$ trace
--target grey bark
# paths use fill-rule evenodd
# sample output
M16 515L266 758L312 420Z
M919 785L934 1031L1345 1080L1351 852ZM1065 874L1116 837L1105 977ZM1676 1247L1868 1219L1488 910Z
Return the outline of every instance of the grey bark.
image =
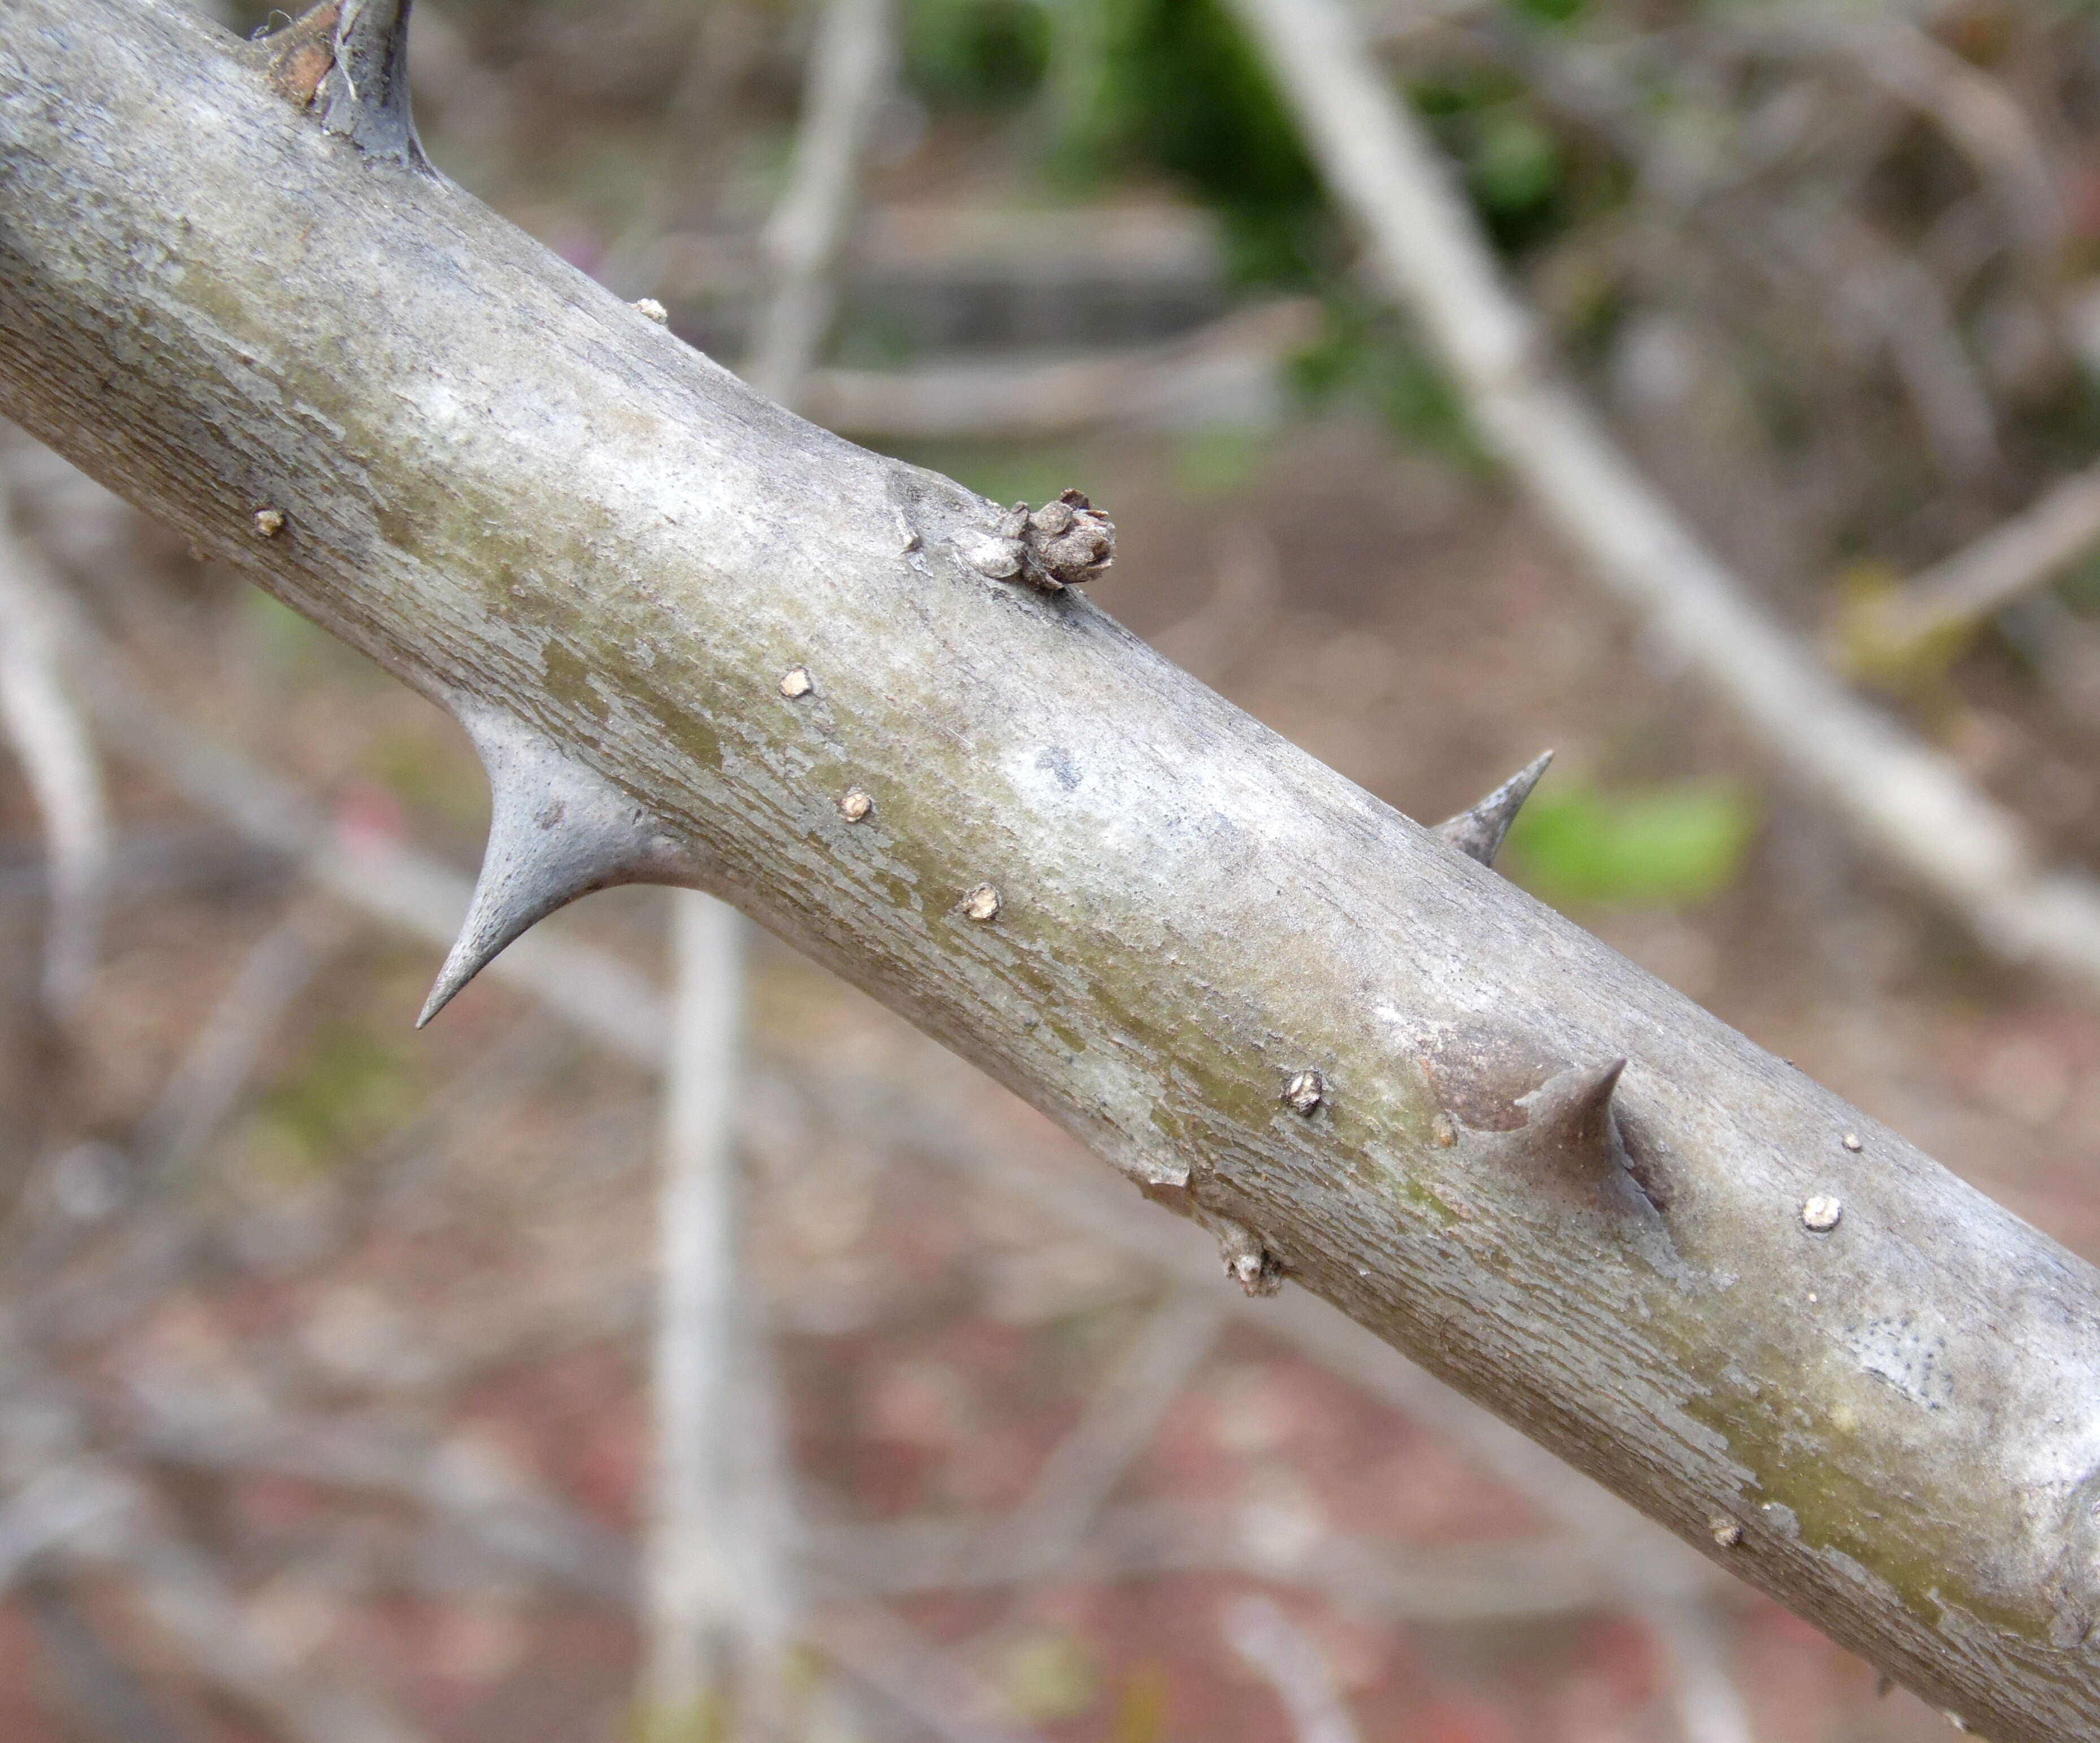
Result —
M501 757L569 891L643 876L708 889L858 984L1051 1113L1156 1200L1207 1224L1251 1283L1278 1273L1325 1296L1696 1544L2001 1743L2100 1731L2093 1617L2100 1613L2100 1277L1912 1147L1157 657L1078 593L990 578L965 559L999 541L1003 511L942 479L859 450L782 412L440 179L327 134L261 49L139 0L0 0L0 406L92 473L461 713L540 740L541 756ZM496 866L489 887L540 898L532 867Z

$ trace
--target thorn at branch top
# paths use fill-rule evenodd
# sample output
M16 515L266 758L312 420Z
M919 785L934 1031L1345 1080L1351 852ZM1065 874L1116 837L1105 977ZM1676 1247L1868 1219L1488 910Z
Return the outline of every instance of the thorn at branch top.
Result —
M1546 751L1469 809L1436 826L1435 833L1462 853L1485 865L1492 866L1506 836L1526 800L1551 763L1554 752Z
M324 130L348 138L367 156L426 172L430 169L413 123L407 51L408 25L412 0L343 0L333 36L333 64L318 90Z

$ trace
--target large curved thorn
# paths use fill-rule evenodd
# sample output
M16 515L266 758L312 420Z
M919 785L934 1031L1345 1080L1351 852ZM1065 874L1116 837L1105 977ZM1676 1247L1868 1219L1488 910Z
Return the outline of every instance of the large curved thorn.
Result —
M1575 1067L1560 1072L1515 1104L1529 1116L1520 1135L1524 1149L1541 1163L1555 1165L1568 1172L1583 1164L1602 1169L1626 1167L1626 1158L1612 1111L1612 1098L1628 1060L1619 1056L1596 1065Z
M483 860L466 920L417 1022L424 1026L494 957L537 921L583 894L619 885L638 883L683 885L692 883L692 860L625 792L559 750L546 737L506 716L468 712L463 721L482 758L492 788L492 818Z
M1471 807L1436 826L1434 833L1481 864L1491 866L1516 815L1553 759L1553 752L1549 749Z

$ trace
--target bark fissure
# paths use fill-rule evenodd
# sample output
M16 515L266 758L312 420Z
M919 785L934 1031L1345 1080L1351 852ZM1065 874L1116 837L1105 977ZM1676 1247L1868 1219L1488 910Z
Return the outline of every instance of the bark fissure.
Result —
M1220 1232L1242 1281L1264 1289L1277 1269L1342 1307L1737 1571L2000 1740L2060 1738L2100 1728L2090 1492L2100 1468L2100 1292L2093 1271L1836 1097L1202 687L1070 589L1051 594L971 564L1012 512L801 423L439 179L377 161L277 93L267 57L182 15L114 0L0 0L0 405L86 469L463 715L558 757L620 819L619 863L719 894L1016 1088L1162 1201ZM1802 1216L1812 1198L1838 1199L1842 1219L1820 1233Z

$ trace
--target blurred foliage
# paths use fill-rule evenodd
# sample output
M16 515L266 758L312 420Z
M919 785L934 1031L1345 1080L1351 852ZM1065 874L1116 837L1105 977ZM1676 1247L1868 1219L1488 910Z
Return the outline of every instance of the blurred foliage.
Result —
M1326 325L1318 341L1294 360L1295 382L1310 410L1348 406L1370 411L1402 442L1470 470L1486 469L1487 458L1475 435L1461 398L1448 377L1413 336L1401 316L1343 285L1326 297Z
M1060 1724L1084 1717L1099 1700L1098 1676L1085 1643L1068 1630L1041 1626L1017 1635L1002 1644L995 1655L990 1679L1007 1710L1018 1721L1038 1724Z
M1824 645L1834 664L1854 681L1892 695L1918 696L1943 686L1951 668L1976 638L1980 626L1972 620L1943 624L1921 635L1904 622L1901 610L1905 597L1904 576L1891 564L1864 560L1844 567L1834 576Z
M383 1043L365 1030L342 1025L331 1029L307 1057L298 1074L274 1086L259 1099L256 1115L265 1135L293 1160L315 1167L395 1124L411 1109L413 1100L409 1060L402 1049Z
M1737 880L1758 826L1755 796L1732 782L1701 779L1612 792L1581 786L1535 795L1521 812L1499 863L1520 884L1553 905L1674 908L1698 904L1723 893Z
M1168 456L1167 482L1180 498L1206 505L1244 501L1252 493L1273 466L1275 451L1275 432L1265 429L1222 427L1183 433L1172 437Z
M1467 188L1496 243L1507 253L1544 243L1566 229L1581 215L1569 200L1568 159L1558 138L1521 84L1506 73L1484 68L1459 68L1412 83L1409 92L1415 108L1463 171ZM1609 184L1600 180L1594 193L1609 196Z
M1051 23L1043 7L1030 0L908 0L902 17L902 46L904 82L922 99L936 108L994 111L1010 108L1035 91L1049 67L1052 41Z
M893 449L898 457L941 472L995 502L1006 505L1025 501L1035 505L1048 501L1093 471L1086 446L1076 441L975 440L905 444Z
M1169 1735L1170 1683L1165 1668L1156 1663L1145 1663L1133 1668L1118 1696L1110 1730L1110 1743L1164 1743Z
M373 660L259 588L242 588L235 594L245 664L286 690L324 682L369 694L393 694L396 682Z
M1219 215L1233 275L1242 284L1302 287L1317 282L1334 263L1335 223L1321 179L1264 67L1217 0L1101 0L1107 19L1096 126L1104 150L1123 165L1163 172Z
M1299 360L1297 377L1310 406L1349 405L1375 413L1401 441L1471 466L1480 458L1449 382L1401 324L1357 285L1354 247L1268 72L1219 0L1103 0L1105 49L1090 139L1101 173L1162 172L1219 218L1231 274L1242 287L1311 289L1321 297L1328 313L1326 333ZM1539 242L1570 223L1568 161L1559 139L1520 85L1506 75L1474 69L1418 85L1415 103L1465 169L1467 187L1498 243L1511 249ZM1534 0L1542 17L1572 17L1580 0ZM1606 179L1593 178L1599 192L1613 196Z

